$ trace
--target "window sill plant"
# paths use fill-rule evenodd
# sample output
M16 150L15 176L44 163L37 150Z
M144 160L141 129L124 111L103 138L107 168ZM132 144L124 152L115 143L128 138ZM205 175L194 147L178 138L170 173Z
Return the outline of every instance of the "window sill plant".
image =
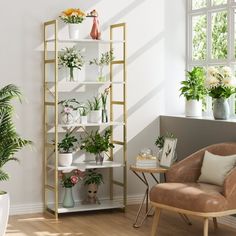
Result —
M179 95L183 95L186 99L185 108L185 112L187 117L198 117L202 116L202 101L205 97L207 92L205 87L204 84L204 77L205 77L203 68L199 67L194 67L192 71L187 71L187 79L181 82L182 87L180 88L181 94Z
M215 67L209 67L207 71L207 77L205 83L209 96L213 98L213 114L215 119L226 120L228 119L230 114L228 101L227 101L230 96L236 92L235 90L236 86L236 81L234 77L230 68L228 67L217 68Z

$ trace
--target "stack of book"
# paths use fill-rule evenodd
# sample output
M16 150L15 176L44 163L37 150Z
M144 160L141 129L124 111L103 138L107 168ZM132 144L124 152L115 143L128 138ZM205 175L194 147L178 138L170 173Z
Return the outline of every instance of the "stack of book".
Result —
M139 155L136 159L136 166L139 167L157 167L157 158L154 156L148 155L150 156L141 156Z

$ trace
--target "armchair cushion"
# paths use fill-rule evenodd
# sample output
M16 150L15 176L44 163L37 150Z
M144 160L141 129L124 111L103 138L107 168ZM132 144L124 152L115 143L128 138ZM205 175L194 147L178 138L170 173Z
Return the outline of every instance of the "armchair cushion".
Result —
M171 206L177 208L198 212L215 212L227 210L228 207L226 198L221 194L223 188L219 186L201 183L163 183L158 185L157 185L152 188L150 194L150 199L152 202L156 202L160 204Z
M211 153L207 151L205 151L205 153L201 169L201 174L198 180L198 182L212 184L223 186L226 175L230 172L230 170L234 168L236 161L236 155L224 156L216 155Z

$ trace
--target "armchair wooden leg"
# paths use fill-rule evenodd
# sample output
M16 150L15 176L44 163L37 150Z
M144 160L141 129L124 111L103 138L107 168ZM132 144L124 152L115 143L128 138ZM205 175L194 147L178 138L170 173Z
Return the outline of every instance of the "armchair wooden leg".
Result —
M207 236L208 236L208 226L209 222L208 218L204 218L204 234L202 235Z
M159 221L160 217L161 209L157 208L155 210L155 214L153 220L151 235L151 236L155 236L156 234Z
M215 217L213 217L214 229L216 231L218 227L217 218Z

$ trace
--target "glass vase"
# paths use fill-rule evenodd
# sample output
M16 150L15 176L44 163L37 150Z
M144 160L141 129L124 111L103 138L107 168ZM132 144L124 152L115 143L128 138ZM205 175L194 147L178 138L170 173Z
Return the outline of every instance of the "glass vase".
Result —
M69 188L65 188L65 192L63 202L63 207L68 208L73 208L75 204L73 197L72 188L73 187L67 187Z
M96 79L100 82L105 82L106 80L106 78L104 74L103 75L103 71L104 67L103 66L99 66L98 71L98 79Z
M103 151L102 153L97 153L95 157L96 165L103 165L104 155Z
M69 81L71 82L75 81L74 78L74 69L75 68L71 67L69 69Z
M107 109L103 109L102 112L102 121L103 123L107 123L108 122L108 118Z

